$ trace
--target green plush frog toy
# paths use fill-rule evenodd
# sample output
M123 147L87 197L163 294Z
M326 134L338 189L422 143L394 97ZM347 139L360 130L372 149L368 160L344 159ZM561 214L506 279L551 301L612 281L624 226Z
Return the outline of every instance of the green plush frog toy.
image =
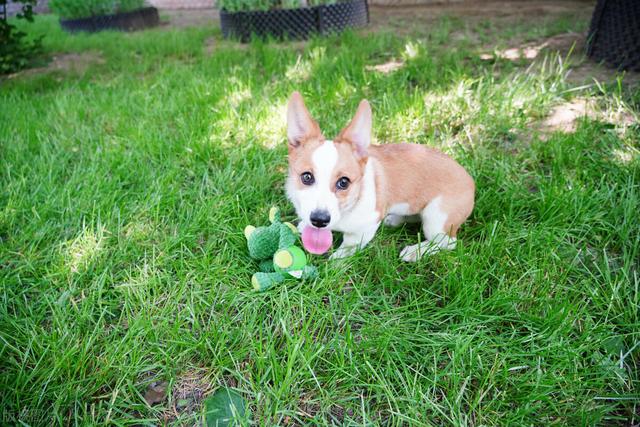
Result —
M265 291L291 277L299 279L312 279L317 277L317 269L312 266L308 266L305 252L300 248L296 246L298 231L295 226L287 222L281 222L280 212L277 207L272 207L269 214L271 225L257 228L251 225L247 226L244 231L248 246L250 256L259 262L259 271L252 276L252 285L256 291Z

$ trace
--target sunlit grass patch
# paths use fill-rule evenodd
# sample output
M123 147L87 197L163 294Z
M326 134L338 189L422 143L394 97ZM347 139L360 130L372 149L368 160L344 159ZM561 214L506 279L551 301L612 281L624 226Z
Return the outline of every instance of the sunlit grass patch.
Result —
M625 165L628 165L635 161L636 163L640 156L640 150L632 146L626 146L622 148L614 149L612 153L616 161L617 161Z
M64 263L71 273L76 273L84 269L88 264L99 256L104 246L106 238L104 227L98 226L95 230L88 228L83 229L81 233L75 238L65 244L63 250L66 262Z

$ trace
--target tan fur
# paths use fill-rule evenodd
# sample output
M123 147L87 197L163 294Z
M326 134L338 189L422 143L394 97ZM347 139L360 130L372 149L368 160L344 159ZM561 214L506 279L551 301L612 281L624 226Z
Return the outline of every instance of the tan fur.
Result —
M363 133L357 134L360 128L370 129L371 119L371 110L368 102L362 100L353 119L340 133L334 141L338 154L338 161L333 174L336 182L342 175L350 178L351 184L347 191L335 191L342 209L357 202L361 189L361 183L367 162L373 162L376 186L376 208L382 220L393 205L406 203L409 207L408 215L419 215L431 201L438 196L442 196L440 208L446 213L445 231L450 237L455 237L460 226L471 213L474 205L475 186L472 178L461 165L440 151L419 144L392 144L361 146L354 141L363 139ZM314 151L324 140L317 123L312 119L299 94L293 93L290 103L296 105L299 115L292 118L302 123L300 127L308 131L298 138L289 138L289 160L290 174L297 176L307 171L314 173L311 158ZM298 188L303 188L303 184L298 179L297 184Z
M442 208L448 215L445 230L449 236L456 237L459 228L473 210L475 189L474 181L462 166L445 154L435 149L417 144L394 144L370 145L364 158L358 152L354 144L348 140L350 124L343 130L335 141L339 145L343 146L347 144L351 146L351 155L341 152L341 157L345 155L352 158L351 165L356 160L361 161L373 160L376 176L377 209L382 220L390 207L396 204L407 203L410 209L407 215L417 215L437 196L442 195ZM364 168L352 168L353 173L363 173Z
M289 146L289 173L298 176L305 172L309 172L313 173L312 155L315 150L324 142L324 138L320 137L309 138L297 147ZM300 189L304 188L304 185L298 180L297 185Z
M392 205L400 203L409 203L409 216L418 214L436 197L442 195L442 209L449 215L444 228L451 237L455 237L459 227L471 213L474 203L475 186L473 180L463 167L446 155L436 150L417 144L392 144L390 145L369 146L369 157L377 162L376 174L378 208L382 219Z

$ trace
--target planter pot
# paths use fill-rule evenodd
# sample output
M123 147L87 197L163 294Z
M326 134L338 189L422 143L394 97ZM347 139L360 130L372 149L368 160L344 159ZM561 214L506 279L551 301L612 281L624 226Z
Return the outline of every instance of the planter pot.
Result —
M92 32L96 32L104 30L113 30L132 31L157 26L159 22L158 10L153 7L147 7L136 10L109 15L96 16L85 18L65 20L60 19L60 23L63 29L69 32L77 32L81 31Z
M604 61L611 66L623 70L631 70L640 71L640 0L598 0L594 10L587 41L587 55L599 61Z
M314 34L326 34L332 32L337 32L349 27L358 27L366 25L369 21L369 14L367 0L351 0L333 4L293 9L280 9L265 11L229 12L221 9L220 13L221 25L224 37L238 38L245 43L250 39L252 34L261 37L271 36L277 38L305 39Z

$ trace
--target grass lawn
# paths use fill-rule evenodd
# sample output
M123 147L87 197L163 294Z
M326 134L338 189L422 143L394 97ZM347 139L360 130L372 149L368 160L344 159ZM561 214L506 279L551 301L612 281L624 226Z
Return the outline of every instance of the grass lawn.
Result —
M506 28L445 16L415 32L363 31L293 44L255 42L247 46L221 40L219 28L209 27L165 28L129 34L65 35L53 16L42 16L34 25L50 53L74 53L77 65L23 73L0 81L0 409L3 423L55 424L194 424L200 421L202 397L224 385L236 388L249 404L252 425L630 425L639 423L640 303L640 125L640 90L618 82L577 87L566 79L571 62L549 52L532 61L482 60L477 56L489 44L516 38L524 42L587 28L588 21L563 18L543 22L520 22ZM401 247L417 239L418 228L382 229L369 247L344 263L313 257L321 276L314 282L289 284L260 295L251 290L250 277L257 267L249 258L242 230L246 224L264 225L270 206L277 203L293 221L293 208L285 199L286 152L284 107L292 90L300 90L326 135L332 136L344 126L363 96L372 102L377 142L412 141L440 148L461 162L477 181L477 203L456 250L406 265L397 258ZM556 107L580 99L596 111L563 131L545 125ZM166 392L154 406L144 400L151 384Z

